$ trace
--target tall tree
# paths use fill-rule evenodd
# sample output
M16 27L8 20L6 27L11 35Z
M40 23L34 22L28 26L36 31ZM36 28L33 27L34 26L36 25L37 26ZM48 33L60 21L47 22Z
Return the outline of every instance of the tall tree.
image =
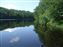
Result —
M41 32L43 39L45 43L46 46L47 44L47 47L63 47L62 43L63 45L63 40L62 42L63 38L63 1L61 0L40 0L40 2L38 6L36 8L34 13L35 15L35 20L36 18L35 23L36 27L39 32ZM38 21L39 22L37 22L37 21ZM38 23L38 26L37 24ZM59 40L59 38L60 38L60 39Z

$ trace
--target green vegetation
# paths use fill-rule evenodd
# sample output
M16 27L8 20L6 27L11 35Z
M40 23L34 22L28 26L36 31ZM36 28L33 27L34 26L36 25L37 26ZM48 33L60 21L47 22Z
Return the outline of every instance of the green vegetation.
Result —
M40 39L44 44L45 47L63 47L63 0L40 0L40 2L39 5L36 8L34 13L34 15L33 14L32 12L29 12L29 11L20 11L20 10L13 10L13 9L8 10L10 9L2 8L2 7L0 7L0 19L18 19L18 20L24 20L25 19L26 20L26 19L29 19L29 20L32 19L33 20L35 18L35 21L34 22L35 22L35 29L37 33L39 34ZM3 28L4 27L4 28L7 28L9 26L9 27L16 27L16 26L19 26L24 23L19 23L19 22L12 22L12 25L10 21L9 24L6 23L5 25L4 24L1 24L2 23L2 21L0 21L1 23L0 24L1 25L0 28ZM34 16L34 15L36 15ZM17 23L18 23L18 24ZM10 24L10 25L9 25Z
M40 2L38 6L36 8L34 13L35 17L35 28L37 29L35 29L37 33L38 33L40 37L43 41L41 42L43 42L45 47L63 47L63 0L40 0Z
M24 20L29 19L33 20L34 18L33 13L32 12L21 10L23 11L20 10L8 9L1 7L0 8L0 19L16 19L21 20L26 19Z
M21 10L8 9L1 7L0 8L0 30L2 30L6 28L10 28L20 26L24 26L28 24L28 25L33 22L34 18L34 16L32 12Z

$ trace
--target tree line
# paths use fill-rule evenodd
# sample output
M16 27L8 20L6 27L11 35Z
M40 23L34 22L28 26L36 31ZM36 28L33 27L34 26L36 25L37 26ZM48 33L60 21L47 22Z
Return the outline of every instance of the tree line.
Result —
M20 10L9 9L1 7L0 8L0 19L21 19L19 20L26 19L34 19L33 13L28 11Z

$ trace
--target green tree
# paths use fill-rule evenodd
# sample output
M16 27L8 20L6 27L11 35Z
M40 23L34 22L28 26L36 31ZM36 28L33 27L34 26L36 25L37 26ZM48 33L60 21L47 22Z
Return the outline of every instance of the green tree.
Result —
M0 19L30 19L30 18L34 19L33 13L28 11L22 10L20 10L8 9L1 7L0 8Z
M34 13L35 15L35 27L37 31L37 32L41 32L38 34L41 35L43 40L44 40L44 43L46 47L63 47L62 43L63 45L63 1L61 0L40 0L40 2L38 6L36 8ZM38 21L39 22L37 22L37 21ZM38 23L38 26L37 24Z

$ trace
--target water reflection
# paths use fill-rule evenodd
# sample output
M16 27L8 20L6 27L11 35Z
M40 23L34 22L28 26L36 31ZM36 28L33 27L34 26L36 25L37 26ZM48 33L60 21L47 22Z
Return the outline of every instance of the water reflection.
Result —
M28 26L32 24L34 23L30 21L30 22L25 21L27 22L23 21L22 22L20 21L16 21L12 20L14 21L0 21L0 30L7 28L11 28L24 26Z
M14 26L13 22L11 25L9 24L9 26L7 27L5 26L6 28L3 29L0 31L0 37L1 38L0 41L1 43L0 43L0 47L41 47L41 43L37 34L35 33L35 31L34 31L34 25L29 25L29 26ZM0 26L1 28L2 26ZM12 25L13 25L13 28ZM15 23L16 24L16 23ZM2 24L1 25L2 25ZM20 24L21 25L21 24Z

